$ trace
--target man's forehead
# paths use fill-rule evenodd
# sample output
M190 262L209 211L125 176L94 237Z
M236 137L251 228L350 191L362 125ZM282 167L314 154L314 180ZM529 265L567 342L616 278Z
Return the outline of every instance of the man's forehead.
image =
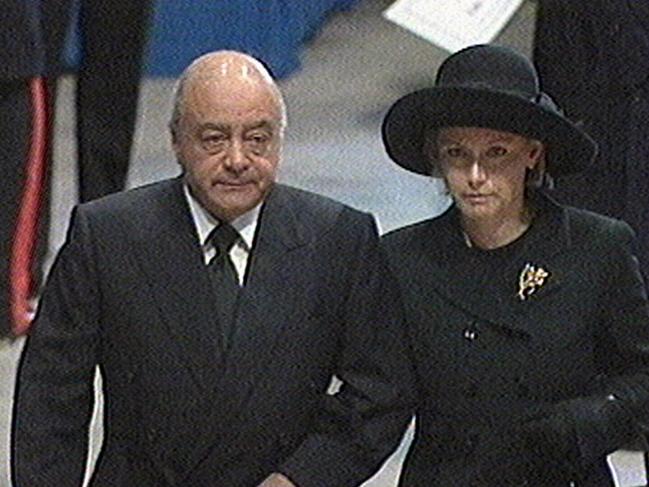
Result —
M276 129L278 125L278 121L274 119L261 119L248 122L240 123L224 121L215 121L197 122L199 129L207 131L211 130L215 131L228 132L240 128L245 131L255 130L259 129L264 130L270 130L272 131Z

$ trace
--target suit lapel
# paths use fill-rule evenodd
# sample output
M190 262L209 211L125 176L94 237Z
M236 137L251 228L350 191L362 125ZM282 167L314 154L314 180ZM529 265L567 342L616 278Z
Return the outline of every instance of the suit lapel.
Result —
M251 257L246 286L242 294L235 326L237 331L233 342L232 359L228 361L226 371L226 382L234 385L243 380L251 386L258 374L271 357L275 349L274 344L279 338L287 323L291 321L291 315L294 308L299 302L299 297L303 291L290 284L294 279L292 266L287 264L291 252L307 243L307 237L301 230L298 213L284 187L278 185L269 197L260 216L259 228Z
M176 179L165 186L157 201L153 202L150 217L142 219L142 240L136 244L137 259L152 291L153 300L159 308L164 328L159 334L160 340L177 351L180 360L186 363L201 390L213 392L216 385L221 359L220 335L218 331L217 312L196 231L183 193L181 179Z
M221 375L216 396L218 407L209 409L211 413L200 419L204 433L198 440L197 455L194 462L194 466L209 455L213 448L228 448L230 435L236 435L237 429L236 423L242 412L248 410L247 403L261 374L277 349L276 342L280 340L288 324L295 321L292 315L299 304L303 290L291 284L295 279L293 266L289 264L291 252L307 244L308 238L300 223L299 213L287 189L277 184L263 205L247 272L246 284L240 295L234 326L235 330L232 345L227 355L225 370Z
M528 334L535 334L534 323L528 317L546 297L558 291L561 285L561 278L554 265L557 256L568 250L569 239L563 210L548 199L538 198L539 215L521 252L517 253L516 258L502 269L474 280L468 280L467 276L476 276L475 261L466 258L465 245L459 229L457 210L453 207L440 217L436 224L428 227L429 234L418 243L421 247L417 252L421 257L415 268L420 269L415 276L415 280L421 288L432 285L436 292L455 305L480 320L486 320L500 327ZM538 286L533 294L523 301L518 296L520 275L527 263L550 273L542 286Z

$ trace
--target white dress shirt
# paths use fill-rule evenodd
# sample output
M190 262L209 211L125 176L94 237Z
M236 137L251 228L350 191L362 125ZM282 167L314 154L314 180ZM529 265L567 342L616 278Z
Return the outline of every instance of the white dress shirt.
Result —
M231 249L229 254L236 270L240 286L245 285L245 276L257 226L261 203L252 209L233 220L230 224L236 229L240 236ZM211 215L191 193L188 186L184 183L183 187L193 221L195 225L198 239L202 249L205 264L207 265L215 255L215 248L208 239L211 233L220 223L218 219Z

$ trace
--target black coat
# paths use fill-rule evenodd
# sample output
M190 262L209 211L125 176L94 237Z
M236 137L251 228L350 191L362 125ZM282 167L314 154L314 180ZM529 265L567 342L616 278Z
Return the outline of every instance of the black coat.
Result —
M213 293L191 217L178 180L170 180L77 207L68 237L53 267L19 367L14 428L13 462L16 485L23 487L78 487L83 472L94 368L98 364L104 376L105 439L91 486L179 486L252 487L274 471L282 471L302 487L354 486L370 475L396 445L409 418L400 384L407 390L408 372L398 311L396 284L391 286L372 217L322 197L283 186L275 186L262 209L236 320L233 342L227 354L221 349ZM336 396L325 394L333 373L344 382Z
M561 206L539 197L539 213L523 243L505 265L490 272L480 268L481 258L464 244L455 207L439 217L386 234L383 241L401 285L419 392L415 440L406 460L401 482L402 487L523 485L557 487L570 485L599 487L612 485L604 456L636 438L649 417L649 309L635 260L630 251L632 235L626 224L583 211ZM550 273L541 287L523 301L518 296L520 271L529 263ZM530 425L549 427L536 433L546 442L530 443ZM506 476L520 467L525 480L508 481Z

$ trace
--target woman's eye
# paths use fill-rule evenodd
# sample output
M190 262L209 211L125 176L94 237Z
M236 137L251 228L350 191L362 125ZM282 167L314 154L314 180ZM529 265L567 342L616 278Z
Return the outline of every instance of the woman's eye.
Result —
M463 156L462 155L462 151L460 148L456 147L449 147L444 150L444 154L449 157L455 158Z
M490 148L487 152L488 156L493 157L500 157L505 156L508 152L508 151L505 147L499 146L498 146Z

